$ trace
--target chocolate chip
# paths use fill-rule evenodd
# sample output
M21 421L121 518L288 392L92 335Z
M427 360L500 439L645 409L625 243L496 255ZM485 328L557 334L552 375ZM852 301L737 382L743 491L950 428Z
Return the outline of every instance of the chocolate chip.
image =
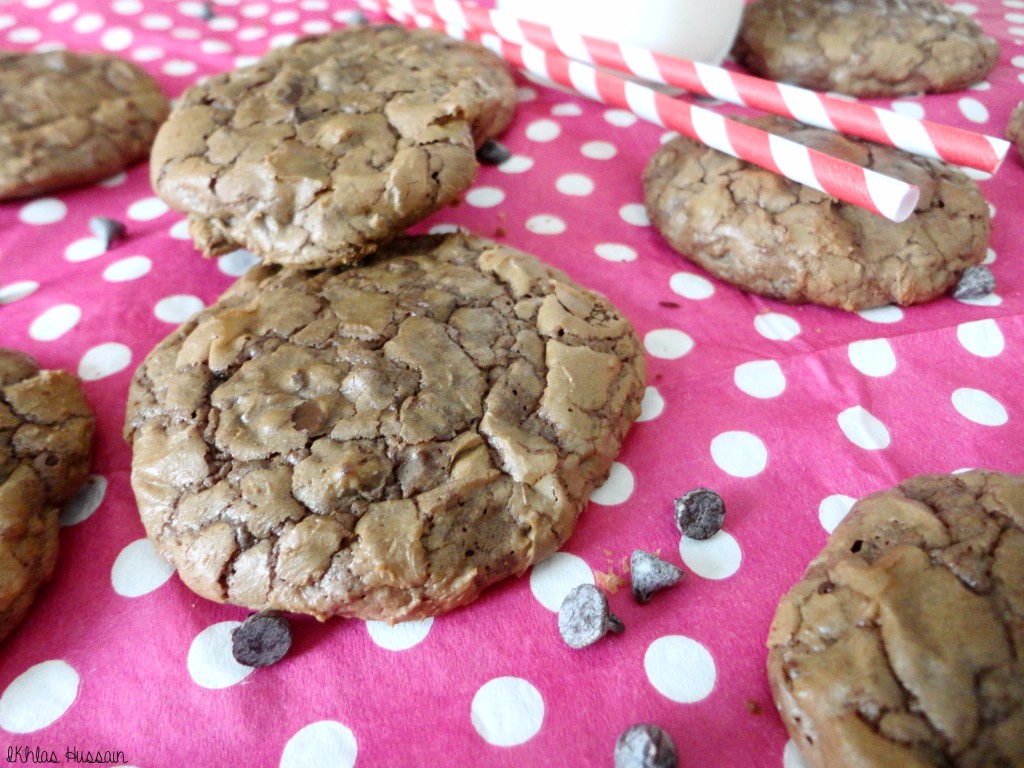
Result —
M633 597L639 603L644 604L650 601L653 593L675 584L683 577L684 573L681 569L649 552L638 549L633 551L630 560L630 569Z
M213 6L212 2L203 2L200 7L199 12L199 18L208 21L213 19L216 15Z
M705 488L695 488L674 501L675 520L677 527L683 535L689 538L701 540L708 539L720 530L724 521L725 507L723 500L715 491Z
M578 649L591 645L609 632L620 633L624 630L624 626L618 618L610 613L606 596L602 591L592 584L584 584L574 587L567 595L559 608L558 619L558 628L563 639L570 647Z
M979 298L993 293L996 287L994 275L988 267L981 265L976 265L966 268L952 294L954 298L959 299Z
M103 245L104 250L108 250L113 242L123 239L126 233L126 228L125 224L117 220L105 217L98 216L94 216L89 219L88 225L90 230L95 237L100 240Z
M487 139L475 153L479 162L485 165L499 165L512 157L512 153L503 145L494 139Z
M232 631L232 653L236 661L246 666L255 667L269 666L283 658L290 648L292 640L289 622L280 612L269 610L251 615L239 626Z
M620 735L616 743L614 753L614 768L676 768L678 761L676 749L670 736L655 724L637 724L630 727Z

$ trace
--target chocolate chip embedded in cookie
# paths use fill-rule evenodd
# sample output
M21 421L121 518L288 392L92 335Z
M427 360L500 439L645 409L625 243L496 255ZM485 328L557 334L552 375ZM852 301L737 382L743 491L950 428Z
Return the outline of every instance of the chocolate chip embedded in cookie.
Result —
M824 91L834 91L864 97L881 97L922 92L938 92L962 89L983 79L999 60L998 41L986 35L973 19L937 0L760 0L746 7L733 53L736 60L758 75Z
M645 201L652 224L675 250L719 278L751 292L792 303L812 303L855 311L887 304L912 305L939 297L955 285L966 268L984 260L990 228L990 211L976 184L960 171L935 161L776 118L763 118L751 121L765 129L827 153L917 185L922 193L916 209L907 220L899 224L683 137L676 137L659 148L643 173Z
M962 474L920 476L859 501L831 535L826 546L779 605L768 640L768 676L780 713L809 768L851 768L855 766L1024 766L1024 476L976 471Z
M268 262L308 268L355 263L420 219L450 203L473 182L477 168L475 149L509 123L516 101L515 85L505 64L486 49L427 30L412 30L391 26L361 26L303 40L272 52L256 64L213 78L186 91L155 140L151 172L154 189L174 209L188 213L193 239L208 256L244 246Z
M488 585L522 572L566 541L593 488L604 480L631 422L638 416L646 378L642 346L630 324L606 300L574 284L535 258L481 238L455 235L396 239L359 267L310 271L260 266L155 348L133 377L125 431L133 446L132 482L146 531L191 589L208 599L328 617L334 615L394 621L432 616L470 602Z
M168 113L168 101L157 83L138 67L114 56L53 51L44 53L0 52L0 200L24 197L101 180L148 156L156 131Z
M23 618L41 585L52 576L57 558L60 505L74 494L87 476L94 425L94 418L74 378L63 371L40 371L35 361L23 353L0 348L0 640L6 637Z

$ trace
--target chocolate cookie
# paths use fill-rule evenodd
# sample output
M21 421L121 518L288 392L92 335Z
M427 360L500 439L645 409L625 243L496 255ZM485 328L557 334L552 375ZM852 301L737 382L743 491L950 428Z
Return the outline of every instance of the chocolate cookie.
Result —
M57 558L60 505L74 494L87 476L94 425L94 418L73 376L61 371L40 371L35 361L23 353L0 348L0 640L6 637L22 619L41 585L52 576Z
M1006 138L1010 141L1014 143L1020 153L1024 156L1024 101L1020 101L1012 111L1007 124L1006 133Z
M928 301L950 290L966 268L984 260L990 228L990 211L976 184L961 172L939 162L773 117L752 121L771 132L919 186L922 194L916 209L907 220L899 224L680 136L660 146L643 173L645 202L652 224L676 251L718 277L748 291L792 303L812 303L854 311L889 304L908 305Z
M642 347L632 327L608 302L525 254L474 236L397 238L360 266L314 272L261 265L154 349L133 377L125 433L133 445L132 481L145 529L188 586L204 597L263 609L397 621L434 615L473 601L486 586L522 572L565 542L593 488L604 480L630 424L639 413L646 378Z
M514 82L505 64L486 49L427 30L412 30L391 26L360 26L301 40L287 48L275 50L254 65L213 78L186 91L155 141L151 170L153 186L170 207L188 214L194 242L209 256L244 246L268 262L308 268L355 263L415 222L450 203L473 182L477 170L476 147L502 130L512 118L516 97Z
M986 35L974 20L937 0L759 0L746 7L733 53L737 61L760 76L823 91L833 91L864 97L884 97L905 94L959 90L983 79L996 64L999 53L998 41Z
M0 52L0 200L24 197L105 179L147 156L158 128L168 114L168 101L157 83L138 67L114 56L53 51L44 53Z
M978 471L948 476L920 476L859 501L831 535L824 549L778 607L768 640L768 676L778 708L809 768L879 766L964 768L1024 765L1024 476Z

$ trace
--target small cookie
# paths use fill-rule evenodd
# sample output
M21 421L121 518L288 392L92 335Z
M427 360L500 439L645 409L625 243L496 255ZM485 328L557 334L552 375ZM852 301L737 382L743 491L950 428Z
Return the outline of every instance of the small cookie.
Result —
M43 53L0 52L0 200L24 197L102 180L147 157L158 128L168 114L168 101L157 83L137 66L111 55L51 51Z
M986 35L973 19L938 0L760 0L746 7L732 56L757 75L823 91L833 91L863 97L883 97L924 92L940 92L962 89L983 79L996 64L1000 52L997 40Z
M854 505L800 580L781 601L769 634L768 676L778 709L809 768L848 768L866 766L1024 766L1024 476L974 471L961 474L916 476L890 490L870 495Z
M23 353L0 348L0 642L4 639L22 619L41 585L52 576L57 558L60 505L74 494L87 477L94 424L94 418L74 377L62 371L40 371L35 361Z
M566 541L593 488L603 481L640 406L646 380L642 346L631 326L606 300L581 288L533 257L481 238L458 235L396 239L359 267L312 271L260 266L155 348L138 370L131 386L125 433L133 445L132 482L145 528L158 550L176 566L185 584L206 598L254 608L396 621L432 616L473 601L486 586L522 572Z
M1024 101L1020 101L1012 111L1009 118L1006 130L1006 138L1010 141L1014 143L1020 153L1024 156Z
M484 48L430 31L388 26L359 26L304 40L274 51L255 64L211 79L186 91L157 137L152 156L151 176L155 191L173 208L189 214L190 231L198 247L208 255L217 255L244 246L267 262L309 268L355 263L412 224L452 202L473 182L477 168L475 149L509 124L516 102L515 84L504 62Z
M954 287L965 269L984 260L990 228L990 211L976 184L962 172L932 160L777 118L759 118L751 123L824 152L917 185L922 193L915 212L903 223L894 222L681 136L661 146L646 167L643 178L646 208L652 223L673 249L716 276L745 290L791 303L812 303L855 311L888 304L909 305L932 300Z

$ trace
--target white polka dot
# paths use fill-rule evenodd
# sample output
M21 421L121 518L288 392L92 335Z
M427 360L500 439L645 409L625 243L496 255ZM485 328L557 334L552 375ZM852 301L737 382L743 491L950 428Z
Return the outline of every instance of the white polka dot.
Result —
M635 421L642 422L650 421L658 417L664 411L665 403L659 391L654 386L647 386L641 403L641 414Z
M622 220L627 223L636 226L650 226L650 221L645 206L641 203L633 203L622 206L619 210L619 215Z
M173 25L173 19L168 15L156 13L150 13L141 17L139 21L140 26L144 29L155 31L161 31L170 29Z
M583 114L583 110L578 104L570 103L564 103L553 106L550 113L556 116L571 117L579 116Z
M532 158L520 155L514 155L507 160L501 163L498 167L498 171L509 174L517 174L526 172L533 168L535 162Z
M891 305L884 306L860 311L857 314L865 320L880 324L892 324L903 320L903 311L898 307Z
M273 49L276 48L283 48L289 46L295 42L299 37L297 33L285 33L272 36L269 41L269 47Z
M81 317L81 311L79 307L69 304L62 304L50 308L36 318L29 327L29 336L38 341L53 341L59 338L72 329L79 321Z
M710 451L715 464L726 473L735 477L747 478L755 476L764 470L767 464L768 452L762 440L752 433L744 431L727 431L718 435L711 441Z
M172 238L179 240L187 241L191 240L191 236L189 232L188 219L183 219L178 221L169 229L169 233Z
M1005 347L1005 340L996 321L991 318L964 323L957 327L957 338L961 345L968 351L975 355L986 358L995 357L1002 353Z
M100 43L102 47L109 51L119 52L124 50L131 46L134 39L133 33L129 29L122 27L114 27L105 31L101 37Z
M237 35L237 38L242 41L253 41L264 37L267 35L267 31L264 27L255 26L253 27L248 27L239 31Z
M72 26L75 31L80 34L90 34L97 31L103 27L105 23L103 17L95 13L86 13L76 19Z
M319 35L327 33L333 28L331 24L325 20L310 20L302 23L301 28L303 34L310 35Z
M851 363L857 370L866 375L874 377L883 377L891 374L896 370L897 362L890 344L887 339L868 339L851 342L848 347L848 356Z
M574 173L560 175L555 184L557 190L561 193L568 196L587 196L593 193L594 189L594 183L592 179L586 175Z
M629 499L635 488L635 477L628 467L619 462L612 462L609 475L606 481L592 492L590 500L597 504L607 506L622 504Z
M604 118L606 122L615 127L629 127L635 125L639 118L633 113L629 111L621 109L609 109L604 112Z
M17 23L17 19L13 16L9 14L2 14L0 17L0 30L4 30L13 26Z
M137 221L148 221L158 218L168 212L169 209L166 203L157 197L150 197L134 202L128 207L126 216L131 219Z
M113 188L124 184L127 179L127 174L122 171L115 174L99 182L99 185L106 188Z
M77 15L79 10L77 5L72 2L67 2L59 5L52 9L48 15L49 20L54 23L65 23Z
M702 644L688 637L677 635L669 635L658 638L649 645L644 657L644 668L648 679L657 691L670 700L679 703L694 703L705 699L714 689L716 678L716 667L712 655Z
M90 475L75 495L62 506L60 517L60 526L69 527L81 523L92 515L103 501L108 484L106 478L101 475Z
M74 241L67 246L64 252L64 257L68 262L77 263L87 261L95 258L105 253L105 249L101 240L95 237L86 237Z
M40 286L38 282L26 280L16 282L0 287L0 306L8 304L24 299L37 291Z
M526 223L526 228L530 231L536 234L547 235L558 235L564 233L567 227L563 220L555 216L547 214L539 214L530 217Z
M182 323L205 306L201 299L192 295L172 295L159 300L154 308L154 314L161 321L174 324Z
M839 426L846 437L855 445L866 450L879 450L887 448L891 443L890 433L883 423L860 405L849 408L841 412L838 417Z
M774 398L782 394L786 386L786 379L777 361L773 360L756 360L738 365L734 372L734 383L741 391L750 396L762 399Z
M1004 406L989 394L981 390L972 388L959 388L952 393L952 401L954 408L966 419L983 426L1000 426L1008 422L1008 415Z
M601 258L610 262L623 263L635 261L638 255L635 249L627 245L619 243L599 243L594 249L595 253Z
M962 114L969 120L975 123L984 123L988 121L989 115L987 108L978 100L972 97L961 97L958 102L958 106Z
M535 599L544 607L550 611L557 612L569 591L581 584L595 584L595 579L592 569L582 558L567 552L556 552L532 568L529 581L531 591Z
M299 11L288 9L290 10L279 11L272 14L269 18L270 23L276 25L285 25L294 23L299 20L300 16Z
M67 207L61 200L54 198L38 198L21 207L19 211L19 219L22 223L32 225L46 225L55 223L63 220L67 213Z
M586 157L597 160L606 160L614 158L617 155L618 151L615 145L606 141L591 141L582 145L580 151Z
M820 502L818 511L819 521L826 532L831 533L839 523L848 513L856 500L852 497L840 494L836 494L827 497Z
M144 537L136 540L124 547L115 559L111 572L111 584L116 593L124 597L133 598L151 593L169 580L174 572L174 568L156 552L150 539ZM204 687L225 687L221 685L207 685ZM204 685L198 678L197 683ZM194 680L197 674L193 673Z
M147 46L137 48L132 52L132 56L136 61L145 62L154 61L164 57L165 53L163 49L155 46Z
M489 681L479 688L471 702L471 722L478 733L486 742L495 746L510 747L524 743L537 734L543 722L545 707L541 694L531 683L519 677L499 677Z
M918 119L923 119L925 116L925 111L922 105L915 101L907 101L900 100L891 102L890 108L893 112Z
M222 16L215 17L206 22L209 29L213 31L228 32L235 30L238 26L238 19L232 16Z
M674 273L670 278L669 285L671 290L678 295L691 300L701 300L709 298L715 294L715 288L711 281L701 276L684 272Z
M969 298L961 298L957 299L960 303L973 306L986 307L993 307L998 306L1002 303L1002 299L998 294L993 292L984 296Z
M12 30L7 36L9 41L13 43L24 44L29 44L38 43L42 38L42 33L39 29L32 27L21 27Z
M981 264L990 265L994 263L997 259L997 255L994 249L990 248L986 248L986 255Z
M217 39L203 39L199 45L200 49L204 54L211 55L219 55L232 53L234 49L230 44L225 41Z
M395 651L402 651L414 647L426 638L433 624L433 619L429 617L423 620L402 622L394 625L379 621L366 621L366 628L372 641L378 646L386 650Z
M194 74L197 69L197 65L191 61L178 59L174 59L165 63L162 68L162 71L169 76L182 77Z
M791 738L786 743L783 751L782 768L808 768L802 757L796 744Z
M92 347L82 356L78 368L78 375L84 381L93 381L101 379L122 371L130 364L132 356L130 348L123 344L114 342L109 342Z
M144 256L138 255L125 258L112 263L103 271L103 278L110 282L124 282L133 280L143 277L151 271L152 263L150 259Z
M708 539L702 540L681 537L679 547L680 556L685 565L696 575L711 580L720 580L731 577L738 571L742 561L742 551L736 539L725 530L720 530Z
M269 8L266 4L260 3L248 3L240 9L240 15L247 18L257 18L265 16L269 13Z
M115 0L111 5L111 9L116 13L123 15L135 15L141 13L144 8L143 3L139 0Z
M649 331L644 338L644 346L647 352L653 356L662 359L677 359L683 357L693 349L694 343L691 337L682 330L667 328Z
M539 119L532 122L526 127L525 132L526 137L532 141L539 142L549 142L557 138L561 134L561 129L558 123L552 120L546 119Z
M788 341L798 336L801 330L798 322L792 317L780 313L771 312L757 315L754 320L754 326L758 333L768 340L781 341Z
M499 188L488 186L482 186L471 189L465 196L466 202L474 207L481 208L491 208L501 204L505 198L505 192Z
M217 261L218 269L225 274L237 277L243 275L252 267L259 263L259 259L252 253L244 249L239 249L222 256Z
M195 683L205 688L218 689L229 687L241 681L254 671L254 668L240 664L233 658L231 635L232 630L242 623L237 621L224 621L212 625L201 631L192 641L187 656L187 667L190 675Z
M358 744L353 732L347 727L336 721L324 720L307 725L294 734L287 742L282 753L279 768L351 768L355 767L358 751Z
M76 699L80 681L78 673L64 660L50 660L32 666L12 681L0 696L0 727L12 733L31 733L47 727L67 712Z

